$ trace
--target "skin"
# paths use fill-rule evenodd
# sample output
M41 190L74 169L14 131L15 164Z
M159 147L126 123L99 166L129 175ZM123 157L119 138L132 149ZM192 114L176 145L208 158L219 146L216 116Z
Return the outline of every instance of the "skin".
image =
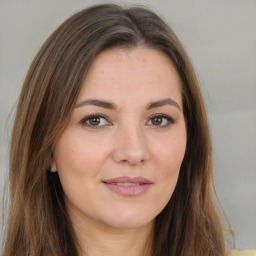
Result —
M167 204L175 188L186 147L186 128L183 113L179 77L168 57L159 51L142 47L132 49L116 48L104 51L97 56L86 75L69 123L58 140L54 149L54 156L52 162L52 172L57 171L65 194L65 202L81 248L81 254L98 255L144 255L145 250L150 250L153 237L154 219ZM146 191L140 195L130 196L123 195L109 189L102 181L122 176L135 177L139 176L146 178L152 183ZM91 99L112 103L113 109L106 108L107 104L99 106L91 102L84 103ZM149 104L153 102L159 102L167 98L172 100L159 106L153 105L148 109ZM95 119L88 117L93 114L102 115ZM156 114L166 115L154 118Z

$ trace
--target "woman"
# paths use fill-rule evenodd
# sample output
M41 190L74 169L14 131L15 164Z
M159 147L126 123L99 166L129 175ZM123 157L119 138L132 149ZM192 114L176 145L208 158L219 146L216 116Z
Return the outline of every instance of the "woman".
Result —
M212 199L212 158L211 145L204 105L193 69L181 44L170 28L155 14L144 8L137 7L126 9L110 4L90 7L74 15L60 26L44 44L35 58L27 74L20 97L13 129L10 156L10 199L3 256L24 255L148 255L152 256L189 255L226 255L222 227Z

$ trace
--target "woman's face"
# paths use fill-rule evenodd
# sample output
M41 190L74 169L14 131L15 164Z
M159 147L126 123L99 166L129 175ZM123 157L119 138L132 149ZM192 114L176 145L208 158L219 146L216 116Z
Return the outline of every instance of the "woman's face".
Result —
M167 56L157 50L145 48L124 49L116 48L105 51L98 55L92 64L85 78L69 123L58 140L54 150L54 157L52 161L52 171L57 170L65 195L65 202L72 222L78 224L82 222L117 228L135 228L151 224L154 219L165 207L172 195L177 181L186 146L186 130L182 107L182 100L178 75Z

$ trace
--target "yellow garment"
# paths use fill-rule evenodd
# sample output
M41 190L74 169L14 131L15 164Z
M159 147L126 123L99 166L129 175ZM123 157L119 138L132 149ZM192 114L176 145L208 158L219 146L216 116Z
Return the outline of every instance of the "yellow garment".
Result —
M230 251L228 254L228 256L256 256L256 250L245 250L241 251Z

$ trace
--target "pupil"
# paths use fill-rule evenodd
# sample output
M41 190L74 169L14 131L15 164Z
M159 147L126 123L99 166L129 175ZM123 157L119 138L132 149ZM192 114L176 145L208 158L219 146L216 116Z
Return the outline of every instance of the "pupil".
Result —
M90 124L93 125L98 125L100 122L100 118L96 117L90 119Z
M162 118L158 117L155 118L154 117L152 123L155 125L160 125L162 122Z

